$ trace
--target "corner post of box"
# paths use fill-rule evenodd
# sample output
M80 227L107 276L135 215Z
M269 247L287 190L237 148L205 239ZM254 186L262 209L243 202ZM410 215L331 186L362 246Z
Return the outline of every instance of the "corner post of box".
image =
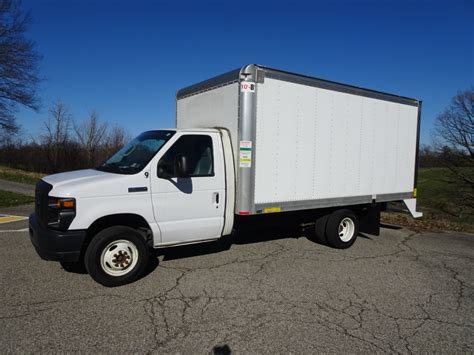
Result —
M421 99L418 103L417 125L416 140L416 150L415 163L414 180L413 197L416 197L417 185L418 180L419 158L420 137L421 119L422 107L422 103Z
M256 111L257 79L258 66L252 64L243 67L240 72L239 79L239 135L237 163L237 172L238 178L237 189L236 214L254 214L255 170Z

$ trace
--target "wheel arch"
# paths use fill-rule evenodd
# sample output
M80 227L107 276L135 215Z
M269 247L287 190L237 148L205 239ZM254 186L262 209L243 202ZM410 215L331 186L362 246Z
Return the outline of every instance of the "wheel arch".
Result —
M83 256L90 242L94 237L98 233L103 230L109 227L116 226L126 226L138 230L147 242L153 242L153 234L152 230L150 226L143 216L137 214L129 213L121 213L119 214L114 214L103 216L97 219L87 228L86 233L86 238L83 244L81 255Z

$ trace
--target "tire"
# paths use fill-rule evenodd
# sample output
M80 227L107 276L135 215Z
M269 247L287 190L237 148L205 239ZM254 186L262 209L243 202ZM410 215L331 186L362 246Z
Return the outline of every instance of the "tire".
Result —
M326 226L326 239L329 246L339 249L345 249L350 247L356 240L359 230L359 225L357 217L351 210L345 209L337 210L330 214Z
M314 231L314 235L313 237L314 241L320 244L326 245L328 244L326 236L326 230L327 222L329 218L329 214L327 215L323 215L317 218L315 224Z
M135 230L129 227L121 226L114 226L103 230L94 237L87 248L84 259L86 269L91 277L97 282L108 287L112 287L124 285L134 281L140 277L144 272L148 263L149 257L149 249L143 237Z

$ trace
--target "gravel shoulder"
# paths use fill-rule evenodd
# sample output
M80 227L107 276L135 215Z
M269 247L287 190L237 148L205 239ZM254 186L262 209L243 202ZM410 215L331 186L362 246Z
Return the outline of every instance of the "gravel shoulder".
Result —
M15 182L7 180L1 179L0 180L0 190L15 192L29 196L34 196L35 192L35 186L33 185Z

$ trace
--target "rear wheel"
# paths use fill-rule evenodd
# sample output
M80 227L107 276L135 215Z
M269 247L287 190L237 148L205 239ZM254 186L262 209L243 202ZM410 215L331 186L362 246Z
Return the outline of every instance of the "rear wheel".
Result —
M149 252L148 247L143 237L135 230L131 228L123 226L116 226L105 229L97 234L92 240L86 251L84 260L87 271L94 280L105 286L111 287L123 285L134 281L142 275L147 265L149 258Z
M315 223L314 230L314 241L320 244L322 244L327 245L326 230L327 223L329 218L329 214L325 215L323 215L317 218Z
M358 221L357 217L353 211L345 209L333 211L329 217L326 226L326 239L329 246L340 249L344 249L350 247L355 241L357 237L359 229Z

